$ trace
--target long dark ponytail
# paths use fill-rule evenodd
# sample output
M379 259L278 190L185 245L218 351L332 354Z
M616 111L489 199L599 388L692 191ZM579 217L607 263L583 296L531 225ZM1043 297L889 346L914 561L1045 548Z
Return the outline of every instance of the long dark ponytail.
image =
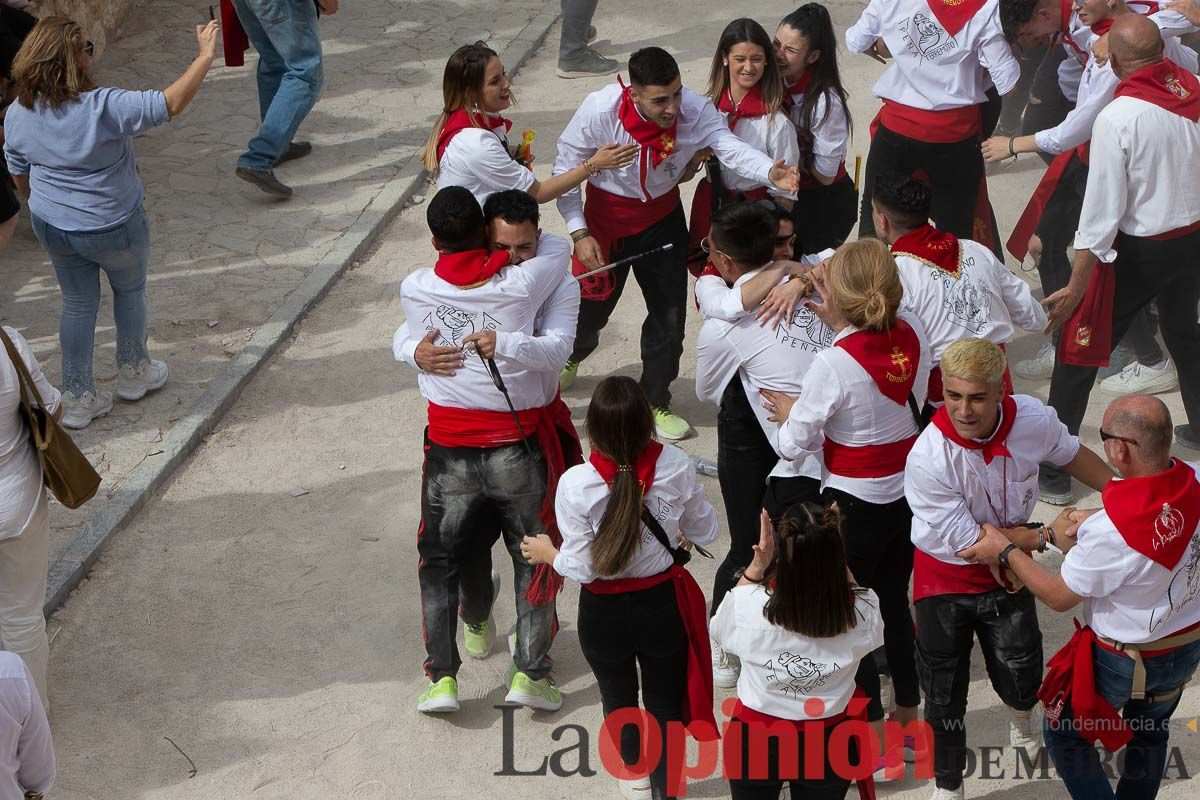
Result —
M820 51L820 56L815 63L808 65L807 72L812 76L800 108L798 124L802 130L810 130L823 120L814 119L817 103L821 97L831 93L844 107L848 125L852 128L847 93L843 85L837 61L837 39L832 21L827 9L819 3L808 3L798 8L783 19L781 24L792 28L805 37L811 51Z

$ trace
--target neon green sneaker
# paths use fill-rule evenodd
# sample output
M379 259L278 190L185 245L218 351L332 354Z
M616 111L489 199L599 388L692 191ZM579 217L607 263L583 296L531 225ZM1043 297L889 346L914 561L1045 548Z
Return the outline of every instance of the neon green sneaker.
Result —
M464 644L467 655L475 659L485 659L489 655L495 639L495 623L491 618L484 622L477 625L464 623Z
M681 417L673 413L667 407L659 406L653 408L657 437L671 441L677 441L684 438L689 432L691 428L688 422Z
M417 710L423 713L447 713L459 710L458 689L455 678L447 676L429 686L420 696L418 703Z
M570 387L574 380L580 366L579 362L568 360L560 374L559 385L560 391L564 392Z
M513 675L510 685L510 689L505 699L509 703L519 704L534 709L548 711L555 711L562 707L562 694L549 676L539 680L534 680L522 672L518 671Z

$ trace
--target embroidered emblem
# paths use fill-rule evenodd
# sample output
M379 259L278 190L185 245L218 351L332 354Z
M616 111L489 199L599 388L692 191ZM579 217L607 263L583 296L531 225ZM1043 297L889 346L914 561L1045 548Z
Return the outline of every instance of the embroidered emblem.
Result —
M1156 536L1153 540L1153 546L1155 550L1165 546L1172 541L1182 535L1184 521L1182 513L1165 502L1161 512L1156 519L1154 525Z
M1190 92L1180 83L1174 74L1169 74L1165 79L1166 88L1180 100L1185 100L1190 96Z
M802 693L806 694L824 685L828 677L840 667L836 662L831 665L819 662L785 651L780 653L776 659L767 661L764 666L770 673L767 677L767 682L773 682L786 694L798 695Z
M890 371L886 373L888 380L894 383L903 383L907 381L912 373L910 365L911 361L910 357L900 351L899 347L893 347L891 357L892 364L899 368L900 372L899 376L892 374Z
M1075 345L1082 347L1086 347L1090 346L1091 336L1092 330L1090 326L1086 325L1081 325L1077 327L1075 335Z
M660 141L663 152L668 154L674 152L675 145L675 141L672 137L665 133L660 135Z

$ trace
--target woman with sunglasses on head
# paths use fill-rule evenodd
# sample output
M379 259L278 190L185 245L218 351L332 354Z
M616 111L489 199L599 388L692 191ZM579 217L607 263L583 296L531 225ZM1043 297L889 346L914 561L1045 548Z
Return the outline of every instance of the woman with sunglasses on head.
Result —
M553 200L601 171L626 166L637 156L637 145L608 144L573 169L543 181L537 180L530 168L533 158L527 142L510 144L507 135L513 123L500 114L513 104L510 79L497 53L481 41L459 47L449 58L443 74L443 108L428 138L422 158L423 167L436 174L438 189L454 185L463 186L472 192L481 206L488 195L497 191L516 189L526 191L542 204Z
M63 425L78 429L112 410L112 394L96 389L92 364L96 319L100 301L99 275L104 272L113 290L113 311L116 325L117 397L132 402L166 384L167 364L150 358L147 347L146 279L149 260L149 220L143 207L144 191L134 160L133 137L179 115L196 95L215 56L218 28L215 22L196 27L199 55L179 78L163 91L133 91L97 86L92 75L92 46L78 24L63 16L42 18L29 34L13 62L13 80L17 101L6 111L4 156L20 190L28 199L33 230L50 257L63 294L60 340L62 351Z
M742 774L729 776L732 800L777 799L784 783L789 781L792 798L844 798L850 783L830 761L830 741L837 726L847 717L859 663L884 641L879 599L873 591L856 585L847 568L839 512L806 502L788 507L775 527L764 510L760 517L760 532L752 560L721 604L710 624L711 637L745 664L737 683L737 701L726 736L741 726ZM748 746L759 734L749 732L756 727L769 727L777 732L782 724L797 727L797 751L789 756L779 751L782 739L776 733L769 742L765 775L747 775L756 761ZM860 762L853 736L846 752L835 753L841 764ZM808 753L822 752L824 769L819 775L810 770ZM781 775L781 765L790 762L801 766L800 776ZM815 734L823 735L819 749L805 739Z
M780 74L774 58L772 44L765 30L753 19L741 18L728 24L720 37L712 62L706 94L725 117L731 131L748 144L776 161L796 164L800 154L794 129L783 109L784 98ZM710 215L714 209L728 203L747 199L756 200L774 196L789 202L795 197L778 188L764 185L721 168L719 162L710 157L708 161L708 177L701 180L693 197L689 227L689 268L698 276L708 258L698 244L708 235Z
M878 593L885 626L885 645L895 693L895 719L904 726L915 721L919 697L908 590L913 564L913 546L910 538L912 514L903 495L906 459L923 425L919 412L924 403L933 358L918 318L899 309L903 291L895 261L882 241L868 239L846 244L811 275L817 296L806 303L835 333L832 346L817 353L803 380L799 398L764 389L765 406L774 422L781 422L778 444L784 458L800 458L819 452L823 457L822 493L825 504L836 503L843 514L847 562L857 581ZM866 661L856 677L870 699L869 716L873 723L882 719L879 678L872 660ZM889 751L879 765L898 765L902 754Z
M581 584L578 627L581 647L599 686L604 714L638 706L639 686L645 709L664 730L669 721L687 723L693 735L716 738L708 648L707 619L703 592L681 563L680 548L712 543L718 535L716 512L705 497L690 458L677 448L654 441L654 415L638 383L628 376L606 377L596 388L587 412L586 428L592 451L588 462L567 470L561 477L554 502L562 540L561 550L553 547L548 536L526 537L521 550L531 563L550 563L558 573ZM661 758L647 780L620 778L621 791L626 798L668 798L667 765ZM620 754L626 764L638 763L639 737L636 727L626 725L620 733Z
M785 106L798 131L801 156L801 184L793 210L797 233L796 253L814 252L843 244L858 217L858 194L845 166L852 125L847 98L837 63L837 43L831 18L824 5L809 2L789 14L781 22L774 38L774 50L785 85Z

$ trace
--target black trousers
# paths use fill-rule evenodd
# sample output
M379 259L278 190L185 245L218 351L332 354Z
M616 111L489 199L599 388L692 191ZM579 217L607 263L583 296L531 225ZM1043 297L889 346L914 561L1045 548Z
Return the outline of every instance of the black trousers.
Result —
M1020 130L1021 135L1030 135L1042 130L1050 129L1059 125L1074 106L1062 93L1058 81L1057 68L1066 56L1063 46L1051 46L1039 63L1029 93L1029 100L1025 107ZM1053 159L1053 155L1038 151L1039 157L1048 164Z
M827 248L836 248L846 241L858 216L858 194L852 178L848 174L830 185L799 191L797 200L792 209L792 216L796 238L793 251L797 259L806 254L814 254Z
M836 774L829 758L829 741L835 730L833 726L823 729L824 772L821 777L805 775L805 738L811 731L802 727L797 737L797 748L794 755L782 764L780 756L782 742L779 737L752 733L752 726L735 717L730 723L741 727L742 773L740 777L730 776L730 792L732 800L777 800L785 783L790 784L790 795L797 800L840 800L845 797L851 781ZM751 771L752 748L761 747L764 738L767 750L766 774L761 776ZM850 738L849 743L848 762L858 764L859 752L856 739ZM793 757L799 770L793 770L791 762Z
M1034 597L1026 588L1013 595L1001 588L978 595L961 594L926 597L916 602L917 646L917 665L925 701L925 719L933 730L935 785L952 791L961 785L966 765L966 735L964 723L970 678L971 649L977 636L992 685L1004 704L1023 712L1034 707L1043 674L1043 650Z
M607 595L593 594L585 589L580 592L578 626L581 649L595 676L605 717L622 708L636 708L639 704L639 669L642 704L660 727L665 752L665 725L682 719L688 644L672 583L668 582L642 591ZM630 765L637 763L641 744L637 727L625 726L621 731L620 750L623 761ZM650 776L654 799L666 798L666 759L661 757Z
M843 517L843 531L848 565L858 584L873 589L878 596L884 625L885 650L894 688L897 706L916 707L920 701L914 650L914 627L909 605L908 589L913 567L913 546L910 539L912 512L904 498L885 504L869 503L838 489L826 488L823 494L825 505L837 502ZM879 676L874 659L866 658L861 662L855 680L869 697L868 716L871 721L882 719Z
M1120 342L1135 318L1152 301L1156 301L1162 338L1178 372L1181 395L1188 422L1195 430L1200 430L1200 325L1197 321L1197 306L1200 294L1200 231L1177 239L1159 240L1118 234L1115 247L1119 255L1116 263L1112 342ZM1052 376L1048 401L1072 434L1078 434L1098 368L1067 365L1058 360Z
M418 576L421 594L423 632L426 650L425 672L432 681L456 674L462 662L455 642L461 601L463 618L469 622L483 622L491 610L492 596L490 549L495 540L495 524L480 524L481 509L491 504L514 564L518 646L514 659L517 668L536 680L543 678L553 666L549 651L557 626L554 602L535 607L524 598L535 569L520 555L520 543L525 535L536 535L543 530L540 514L546 488L544 459L535 444L531 452L521 443L493 448L444 447L426 439L422 484L422 518L418 538Z
M637 254L667 243L674 243L673 250L613 270L617 286L606 300L581 299L577 331L571 361L582 362L598 347L600 332L606 325L621 296L631 270L642 292L647 311L642 327L640 340L642 365L641 386L652 406L670 406L670 384L678 375L683 346L688 290L688 273L686 267L688 232L683 208L681 203L671 214L643 232L617 240L607 255L609 262Z
M866 165L859 222L859 238L876 236L871 214L871 198L876 175L888 171L911 173L923 170L932 184L932 219L937 228L962 238L979 239L974 229L975 211L980 182L984 175L984 164L978 135L956 143L927 143L903 136L880 125L872 137Z
M751 407L740 378L735 375L724 391L718 412L718 463L719 481L730 533L730 548L715 575L709 614L715 614L726 594L737 582L737 574L753 560L753 545L758 542L760 529L760 512L764 507L773 520L778 520L790 506L803 501L819 502L820 482L811 478L769 478L779 460Z

